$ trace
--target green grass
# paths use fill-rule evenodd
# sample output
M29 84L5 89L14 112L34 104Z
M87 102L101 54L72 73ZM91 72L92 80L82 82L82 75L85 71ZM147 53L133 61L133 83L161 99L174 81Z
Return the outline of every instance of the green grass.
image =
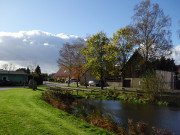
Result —
M48 104L44 101L42 99L42 91L39 90L35 91L32 90L27 88L19 88L15 89L0 91L0 134L3 135L45 135L43 134L58 135L99 135L106 135L113 134L103 129L95 127L65 112L52 107L52 106ZM42 90L46 88L39 88L40 89Z

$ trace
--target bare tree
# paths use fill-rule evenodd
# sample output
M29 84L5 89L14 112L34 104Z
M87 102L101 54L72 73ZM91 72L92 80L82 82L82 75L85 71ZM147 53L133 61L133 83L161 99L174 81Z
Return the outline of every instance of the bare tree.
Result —
M37 66L36 62L33 62L32 64L28 66L28 67L31 73L32 71L32 73L35 72L35 69Z
M3 70L8 70L8 64L3 64L2 67Z
M17 68L11 63L9 64L3 64L2 67L3 70L13 71Z
M58 58L57 62L59 66L59 67L63 67L67 69L68 69L69 73L69 80L70 78L70 77L72 73L74 66L74 55L75 51L74 50L74 45L73 47L70 43L66 42L68 43L65 43L61 49L60 48L59 55L60 56L59 59ZM69 85L69 81L68 82L68 87Z
M86 71L84 67L84 60L85 60L84 56L81 52L81 51L84 47L85 43L84 39L80 39L76 42L75 42L73 46L74 46L74 52L75 50L74 56L74 60L75 64L74 62L75 67L74 68L75 70L78 74L78 79L77 86L78 88L78 83L80 79L80 75L84 74Z
M171 25L171 18L170 20L169 16L165 16L163 10L158 7L160 6L156 3L157 4L151 4L150 0L145 0L144 2L143 0L140 4L136 5L134 9L135 13L133 17L134 25L135 33L134 31L136 42L139 46L139 50L142 56L144 57L145 63L152 58L159 58L162 56L166 56L170 54L171 54L172 42L171 37L171 33L169 29Z
M79 38L77 41L71 44L69 43L65 43L61 49L60 48L59 55L60 56L59 59L58 58L57 62L59 66L59 67L63 67L67 69L68 69L69 73L69 80L70 78L70 77L73 71L74 72L78 72L78 80L79 82L79 77L83 68L83 56L80 52L80 50L84 47L85 41L83 39ZM68 82L68 87L69 85L69 81ZM78 87L78 83L77 81L77 85Z
M9 65L9 71L14 71L16 68L11 62Z

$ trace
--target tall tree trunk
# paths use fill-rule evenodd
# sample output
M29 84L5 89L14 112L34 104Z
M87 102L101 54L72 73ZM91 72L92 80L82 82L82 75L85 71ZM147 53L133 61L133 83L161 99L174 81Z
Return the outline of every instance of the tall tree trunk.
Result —
M85 85L87 89L87 82L86 73L88 72L85 72L85 79L84 77L85 81Z
M79 87L78 83L79 81L79 72L78 74L78 78L77 81L78 79L77 83L77 87Z
M70 83L70 75L69 73L68 80L68 88L70 85L69 86Z
M101 90L103 90L104 84L103 74L103 70L101 69L100 79L101 83Z

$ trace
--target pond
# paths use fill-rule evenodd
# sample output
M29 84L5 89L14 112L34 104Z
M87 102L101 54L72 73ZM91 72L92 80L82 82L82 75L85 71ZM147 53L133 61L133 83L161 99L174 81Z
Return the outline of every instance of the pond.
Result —
M91 112L97 111L95 112L100 112L101 115L110 116L113 120L115 122L119 125L124 126L128 125L127 124L128 118L133 119L134 122L143 121L147 123L148 123L149 127L155 126L157 128L167 129L167 130L172 132L176 135L180 135L180 108L166 107L162 106L158 106L146 104L140 104L124 103L119 101L109 100L82 100L86 105L82 107L87 107L87 105L90 105L94 107L88 107L88 111L93 111Z

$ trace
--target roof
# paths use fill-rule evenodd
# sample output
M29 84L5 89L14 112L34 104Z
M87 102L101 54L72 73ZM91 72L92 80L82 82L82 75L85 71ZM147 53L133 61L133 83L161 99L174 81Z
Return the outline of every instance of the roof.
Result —
M11 74L16 75L27 75L27 73L20 71L10 71L4 70L0 70L0 74L6 74L6 75L10 74L13 75Z
M69 71L69 70L65 68L61 68L57 71L57 74L56 72L54 76L56 77L57 76L69 76ZM70 72L71 75L77 74L75 73L77 72L74 71Z

